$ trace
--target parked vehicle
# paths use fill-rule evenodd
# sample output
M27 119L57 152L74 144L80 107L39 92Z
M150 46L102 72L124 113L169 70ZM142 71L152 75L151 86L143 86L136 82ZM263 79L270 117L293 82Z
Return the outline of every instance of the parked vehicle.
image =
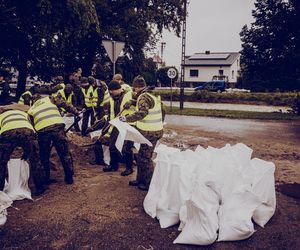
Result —
M221 92L225 91L226 85L224 80L214 80L207 82L202 85L195 88L194 90L197 91L204 90L217 92Z

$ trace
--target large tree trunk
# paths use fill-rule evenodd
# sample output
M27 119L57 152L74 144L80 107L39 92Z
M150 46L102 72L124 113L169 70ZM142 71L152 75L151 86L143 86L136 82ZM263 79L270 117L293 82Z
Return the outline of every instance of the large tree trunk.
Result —
M26 61L22 63L21 62L18 68L19 73L17 87L16 93L16 97L19 99L20 96L25 92L26 88L27 70L27 65Z

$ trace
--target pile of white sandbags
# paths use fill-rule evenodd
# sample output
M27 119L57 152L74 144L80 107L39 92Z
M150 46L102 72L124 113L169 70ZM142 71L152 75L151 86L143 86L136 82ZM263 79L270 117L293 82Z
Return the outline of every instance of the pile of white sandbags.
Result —
M188 150L183 151L160 144L157 148L156 166L148 193L144 201L144 210L153 218L157 217L162 228L170 227L180 222L179 230L181 231L180 235L175 239L174 243L202 245L209 245L216 241L229 241L246 239L254 233L254 228L251 218L262 227L268 222L275 212L276 201L274 180L275 164L258 159L251 159L252 149L240 143L233 146L227 145L220 149L210 147L206 149L199 146L195 151Z

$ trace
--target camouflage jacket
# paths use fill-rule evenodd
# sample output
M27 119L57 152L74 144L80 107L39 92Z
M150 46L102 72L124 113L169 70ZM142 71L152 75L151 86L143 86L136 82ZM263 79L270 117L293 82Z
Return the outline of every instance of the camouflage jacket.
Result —
M131 101L132 105L138 105L138 111L130 115L127 115L126 117L126 121L130 122L134 122L139 121L143 119L148 115L149 111L149 109L151 109L154 107L155 103L153 99L148 95L144 95L140 97L139 103L136 103L136 100ZM162 112L162 117L164 121L165 115L165 111L162 103L161 102ZM145 93L149 93L154 94L149 91L145 91L140 94Z

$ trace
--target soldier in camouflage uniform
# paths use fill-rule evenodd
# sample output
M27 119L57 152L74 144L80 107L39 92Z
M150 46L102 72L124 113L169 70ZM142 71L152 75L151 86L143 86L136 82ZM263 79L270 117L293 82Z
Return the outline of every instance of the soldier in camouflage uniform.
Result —
M109 130L103 129L108 132L98 140L95 144L94 153L95 151L95 161L89 162L92 164L106 165L103 161L103 153L102 144L107 145L108 142L110 153L110 165L103 168L103 172L108 172L117 171L119 167L118 163L123 159L126 166L126 170L120 173L124 177L133 173L132 163L133 165L133 153L132 149L134 143L131 141L125 140L122 150L122 156L116 147L115 144L119 134L118 130L111 125ZM110 120L114 119L119 114L134 113L129 108L125 108L124 105L132 99L132 93L126 93L121 87L120 83L114 80L109 83L108 88L111 96L108 110L107 119L105 117L95 123L92 127L88 129L88 132L103 128L103 127L108 128Z
M19 110L14 110L9 108L4 110L0 111L0 190L2 191L4 187L4 184L7 171L7 164L10 159L10 157L13 152L17 147L21 147L23 150L23 154L22 159L26 160L29 159L31 173L36 189L35 195L41 195L45 190L43 183L44 183L44 170L40 162L38 145L37 138L35 131L31 124L27 113L23 111ZM16 106L12 108L17 108Z
M157 97L152 94L147 87L144 78L138 75L133 81L133 88L137 98L136 103L136 112L130 115L122 116L120 118L121 121L132 122L137 122L136 125L137 129L141 132L143 136L149 140L152 144L152 146L148 146L147 144L142 144L139 150L137 157L137 177L135 181L130 181L128 185L134 186L138 186L139 189L144 190L148 190L151 180L154 169L152 158L153 152L156 145L158 141L163 135L163 125L164 113L160 97Z
M59 108L63 108L68 112L73 114L79 119L81 118L78 117L79 113L77 109L63 100L52 96L47 97L43 97L36 95L33 98L33 104L28 111L28 113L33 121L34 127L37 132L39 145L40 149L40 156L43 167L44 166L46 178L46 184L51 184L52 180L50 178L50 168L49 161L52 145L55 147L63 166L65 175L65 184L73 184L73 163L71 155L69 151L69 147L67 138L64 130L65 126L64 121L59 112Z

